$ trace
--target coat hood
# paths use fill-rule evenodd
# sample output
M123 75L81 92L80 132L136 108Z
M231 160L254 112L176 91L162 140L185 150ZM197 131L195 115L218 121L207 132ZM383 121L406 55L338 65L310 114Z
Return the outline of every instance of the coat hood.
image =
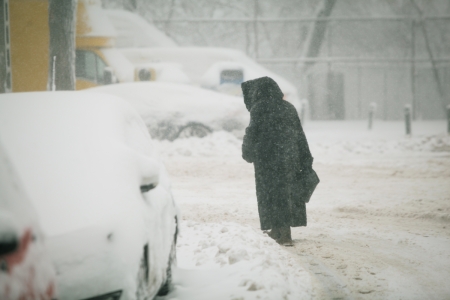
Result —
M281 100L283 99L284 95L276 82L272 78L268 77L262 77L256 79L247 81L242 83L241 86L243 92L244 102L248 111L250 111L254 104L261 102L268 103Z

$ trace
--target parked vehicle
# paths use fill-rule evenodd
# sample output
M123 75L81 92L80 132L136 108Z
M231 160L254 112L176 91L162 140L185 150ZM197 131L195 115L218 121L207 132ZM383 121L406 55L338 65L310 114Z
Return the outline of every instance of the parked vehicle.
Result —
M28 300L37 299L48 300L53 299L55 291L55 272L45 245L45 240L35 211L27 196L19 175L0 143L0 300Z
M121 97L129 102L141 116L154 138L173 140L180 137L195 136L202 137L215 130L242 131L248 125L249 115L242 98L231 96L189 85L164 82L140 82L110 85L85 90L89 92L106 93Z
M278 84L283 92L286 100L298 106L299 101L296 87L287 80L262 66L247 56L243 52L234 49L220 48L194 47L156 47L154 48L122 48L120 50L128 60L136 66L145 66L150 67L156 70L164 70L164 64L171 63L176 63L182 66L184 72L188 77L192 85L198 86L231 95L242 95L240 84L244 81L266 76L273 78Z
M57 272L57 299L151 299L158 293L167 293L171 278L171 265L175 258L175 247L177 232L177 210L171 191L169 177L165 168L142 120L132 107L120 98L112 95L75 92L37 92L0 95L0 141L11 156L11 160L23 177L23 181L40 218L52 260Z
M6 56L6 63L0 67L0 81L4 78L5 82L0 82L0 91L13 92L46 91L49 66L49 51L48 0L32 1L10 0L5 2L5 14L9 18L3 18L0 22L4 22L7 37L4 41L0 39L0 55L3 49L9 49L2 54ZM156 74L154 69L146 67L135 67L115 46L117 34L101 6L101 2L97 0L79 0L77 8L76 39L76 89L79 90L117 82L152 81L156 79Z

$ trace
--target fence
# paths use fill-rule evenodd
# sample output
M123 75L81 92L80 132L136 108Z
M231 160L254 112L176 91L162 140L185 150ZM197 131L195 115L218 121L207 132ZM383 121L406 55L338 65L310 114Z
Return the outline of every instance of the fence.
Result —
M450 15L415 18L408 16L382 17L344 17L277 19L260 18L248 19L186 19L152 20L156 25L184 45L230 47L242 50L261 64L290 80L298 88L300 97L308 99L310 104L311 119L359 119L367 117L370 102L377 103L376 117L387 120L401 119L403 115L402 109L407 102L413 105L413 117L417 119L433 119L445 117L445 104L450 102L450 45L447 28L450 28ZM327 22L327 30L318 54L314 57L302 57L311 26L314 22Z

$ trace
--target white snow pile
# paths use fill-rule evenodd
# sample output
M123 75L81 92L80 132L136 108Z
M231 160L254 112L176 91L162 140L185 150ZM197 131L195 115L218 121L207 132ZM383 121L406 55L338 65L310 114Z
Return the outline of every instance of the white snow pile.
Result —
M179 156L194 157L218 157L216 156L225 157L230 156L237 157L241 157L241 150L242 140L238 139L234 134L224 131L217 131L203 138L196 137L184 138L179 138L172 142L166 140L155 142L158 146L160 153L166 157L175 157Z
M336 154L336 155L373 154L393 153L416 152L450 151L450 138L445 132L447 126L445 120L421 121L412 122L412 136L405 135L405 126L403 121L386 121L376 120L373 130L368 130L366 121L362 120L358 121L352 120L348 121L307 121L303 126L313 154L325 155Z
M336 157L340 157L348 155L355 155L414 152L427 152L450 151L450 136L438 135L430 136L406 138L401 138L397 140L342 140L336 141L308 139L309 145L313 156L318 158L320 162L330 161L334 161ZM244 132L241 130L236 130L231 132L221 131L216 131L205 137L201 138L197 137L181 138L175 140L171 142L166 140L156 142L161 154L166 157L177 157L181 156L190 157L241 157L242 136Z
M163 299L193 300L228 299L311 299L313 294L310 274L304 269L284 250L274 241L265 234L251 227L228 222L220 223L199 223L192 221L182 221L177 250L177 257L178 269L174 273L174 280L175 290Z
M450 152L450 136L446 135L434 135L432 136L410 137L405 137L395 140L352 140L330 141L325 140L320 142L314 142L310 143L311 151L318 154L351 154L398 153L407 151L416 152Z

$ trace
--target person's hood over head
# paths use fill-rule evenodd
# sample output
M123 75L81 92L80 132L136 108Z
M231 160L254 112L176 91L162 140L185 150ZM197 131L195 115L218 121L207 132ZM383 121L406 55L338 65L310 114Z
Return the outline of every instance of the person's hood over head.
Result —
M241 86L243 93L244 98L244 102L248 110L250 111L254 104L258 102L270 103L271 102L283 99L284 95L276 82L272 78L268 77L263 77L247 81L242 83Z

